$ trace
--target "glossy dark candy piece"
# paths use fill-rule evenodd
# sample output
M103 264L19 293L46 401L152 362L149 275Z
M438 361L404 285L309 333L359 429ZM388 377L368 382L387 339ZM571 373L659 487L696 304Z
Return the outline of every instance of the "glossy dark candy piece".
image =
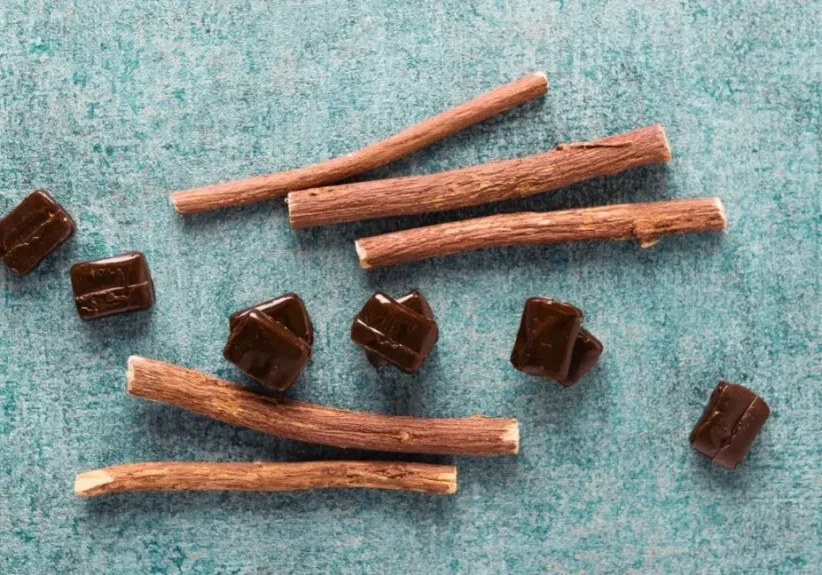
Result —
M708 405L688 438L693 447L715 463L732 471L744 458L748 449L769 416L770 410L766 402L752 391L742 386L721 380L712 393Z
M438 328L433 319L415 311L380 292L376 292L368 301L354 320L351 331L352 340L367 351L373 352L391 364L407 373L412 373L420 368L429 355L438 338Z
M561 381L568 379L574 348L583 318L582 312L572 305L541 297L530 297L526 301L519 329L511 357L511 362L515 368L527 374L545 377Z
M567 377L559 382L566 387L571 386L578 382L593 366L600 356L603 350L603 346L599 340L584 328L580 328L574 344Z
M154 288L145 256L139 252L130 252L121 255L96 261L75 264L71 269L71 281L77 309L82 319L91 320L117 314L150 308L154 302Z
M230 331L234 331L239 322L253 310L257 310L283 326L306 343L310 348L313 344L313 328L304 303L295 293L289 293L234 313L229 318Z
M308 344L281 324L256 309L252 309L241 317L232 331L223 352L225 358L251 377L267 387L282 391L288 389L304 369L309 357L311 349Z
M417 290L413 290L395 301L411 310L424 316L433 321L434 319L433 313L427 301L421 293ZM373 366L378 367L385 365L389 362L379 354L370 351L366 351L366 356L368 360Z
M6 266L20 275L26 274L33 270L42 260L70 237L74 230L74 222L68 213L43 189L29 195L15 208L0 220L0 257Z

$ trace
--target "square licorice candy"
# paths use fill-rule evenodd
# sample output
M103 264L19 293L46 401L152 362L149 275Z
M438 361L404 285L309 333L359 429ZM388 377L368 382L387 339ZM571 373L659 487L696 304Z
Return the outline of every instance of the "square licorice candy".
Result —
M86 320L91 320L122 313L146 309L154 304L154 287L147 263L143 254L139 252L130 252L121 255L96 261L79 263L71 267L71 281L77 309L81 317Z
M413 290L405 295L397 299L396 302L415 312L424 316L433 321L434 319L433 313L425 297L417 290ZM388 361L378 354L370 351L366 351L366 356L369 362L376 367L386 365Z
M352 340L361 347L407 373L412 373L418 370L426 360L438 339L438 330L435 320L424 315L425 307L419 302L421 313L413 310L412 306L407 306L378 291L368 301L354 320L351 331Z
M312 348L307 343L284 326L256 309L251 309L238 320L223 351L224 357L248 375L265 386L281 391L288 389L294 382L306 366Z
M303 301L297 294L290 292L281 296L236 312L229 317L229 328L232 333L237 326L251 311L255 310L262 313L283 326L306 343L310 349L313 344L313 327Z
M720 381L710 396L709 402L691 433L689 439L691 445L707 458L724 468L732 470L743 460L750 446L770 415L769 405L759 396L745 387L725 381Z
M71 236L75 227L73 220L65 209L61 206L44 190L38 190L26 197L19 205L0 220L0 258L7 267L21 275L29 273L47 256Z
M585 375L589 372L600 356L603 350L603 345L599 340L584 328L580 328L579 332L576 338L573 348L567 377L559 382L564 386L569 387L575 384Z
M515 368L527 374L554 379L561 382L568 378L573 353L583 316L580 310L569 304L542 297L530 297L526 302L511 357L511 362Z

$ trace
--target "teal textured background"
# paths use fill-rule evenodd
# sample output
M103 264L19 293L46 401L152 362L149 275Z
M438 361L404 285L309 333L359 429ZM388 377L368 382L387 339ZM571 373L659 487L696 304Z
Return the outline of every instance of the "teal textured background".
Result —
M355 2L3 0L0 11L0 213L37 187L49 187L79 222L76 236L27 278L0 272L0 573L818 573L822 559L822 344L820 162L822 131L822 3L815 1L595 1ZM290 396L350 408L426 416L508 415L521 421L523 447L518 458L458 459L460 491L452 498L360 490L290 494L146 494L79 501L72 494L73 476L81 470L136 460L298 460L346 457L345 451L280 440L126 396L124 374L127 355L142 354L248 382L220 356L229 312L289 290L302 294L318 332L314 357ZM168 191L302 165L346 153L529 71L545 71L552 85L546 98L477 126L367 177L426 173L542 151L562 142L591 138L659 122L666 127L675 158L668 166L642 169L524 201L442 214L291 233L283 202L183 218L168 206ZM647 251L629 243L595 243L480 252L366 274L359 269L351 241L358 236L479 214L711 195L722 197L730 219L728 233L669 238ZM607 349L597 369L571 390L518 373L507 363L523 302L531 294L573 301ZM436 354L416 376L372 368L346 335L351 319L374 288L398 295L416 285L429 297L442 331ZM766 397L774 414L735 474L712 466L688 447L687 435L720 376L749 386ZM67 271L72 263L134 249L147 254L159 297L153 311L86 324L74 312Z

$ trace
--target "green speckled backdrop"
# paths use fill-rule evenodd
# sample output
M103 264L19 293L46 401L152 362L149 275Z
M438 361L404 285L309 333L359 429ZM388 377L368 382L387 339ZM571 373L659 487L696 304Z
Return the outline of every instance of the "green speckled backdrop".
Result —
M38 186L48 186L79 222L76 237L27 278L0 273L0 573L818 573L822 559L822 340L820 158L822 135L822 2L752 0L382 2L227 0L3 0L0 17L0 213ZM141 459L296 460L345 457L344 451L284 441L127 397L124 378L126 356L140 353L247 382L221 355L229 312L288 290L301 293L316 324L317 342L310 366L289 395L344 407L427 416L511 415L522 421L522 450L518 458L458 459L461 489L452 497L361 491L290 494L147 494L78 501L72 494L73 475L80 470ZM545 150L560 142L596 137L660 121L668 130L674 161L524 201L445 214L291 233L283 202L184 218L171 211L166 194L171 190L302 165L350 151L534 69L548 73L549 95L367 176L381 177L438 171ZM596 243L481 252L366 274L358 267L351 240L364 234L522 208L547 209L706 195L721 196L731 221L728 234L668 238L648 251L628 243ZM607 350L592 374L571 390L518 373L507 362L523 301L529 295L547 295L577 303ZM436 353L417 376L371 368L346 335L351 319L374 288L398 294L416 285L429 297L442 331ZM688 447L687 434L720 376L752 387L767 399L774 413L738 472L728 473L709 464ZM159 296L154 311L85 324L73 309L68 272L71 263L136 249L146 252Z

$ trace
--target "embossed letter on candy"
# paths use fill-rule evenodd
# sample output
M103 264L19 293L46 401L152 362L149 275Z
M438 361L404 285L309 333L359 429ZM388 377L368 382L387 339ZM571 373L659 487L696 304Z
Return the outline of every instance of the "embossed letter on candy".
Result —
M146 260L143 254L138 252L131 252L122 255L92 262L78 263L71 268L71 281L78 312L83 319L90 320L116 314L150 308L154 301L154 288Z
M766 402L752 391L742 386L721 380L712 393L709 402L691 433L689 439L692 446L715 463L731 471L741 462L758 433L770 415L770 410Z
M13 210L0 220L0 257L6 266L20 275L26 274L33 270L43 259L71 236L74 230L74 222L66 211L43 189L29 195Z
M427 317L426 312L430 315L430 309L422 296L414 297L414 291L402 298L406 303L401 303L378 291L368 301L354 320L351 331L352 341L370 353L369 359L372 363L385 361L407 373L412 373L419 369L426 360L438 339L438 329L433 317Z

